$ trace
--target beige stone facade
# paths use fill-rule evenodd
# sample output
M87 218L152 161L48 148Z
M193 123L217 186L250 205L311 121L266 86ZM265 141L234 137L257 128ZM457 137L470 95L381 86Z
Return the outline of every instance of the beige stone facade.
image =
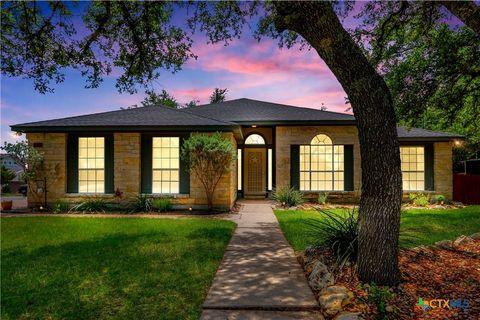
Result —
M67 134L61 133L27 133L27 139L30 145L36 145L37 150L44 155L45 170L39 176L47 178L47 203L51 204L60 199L74 203L79 202L87 198L103 198L109 200L114 200L113 194L67 194L67 166L66 162L67 144ZM141 133L114 133L114 189L119 189L123 194L122 198L125 202L141 193ZM214 199L214 206L225 209L232 207L235 202L237 193L237 162L233 161L230 170L223 175L217 186ZM207 202L204 189L199 180L192 174L190 178L190 193L171 196L173 204L182 208L201 208L206 207ZM28 197L30 206L35 206L43 202L44 193L39 194L40 199L30 192ZM232 142L236 149L236 142L233 133L223 133L224 137ZM43 189L42 182L37 185Z
M276 186L290 186L290 167L291 163L290 156L290 151L291 145L309 144L314 137L319 134L327 134L332 140L333 144L353 145L354 167L354 191L341 191L329 192L329 200L333 202L356 202L359 198L361 186L361 172L360 151L358 139L358 132L356 126L277 126L275 135L276 139L275 143L276 155ZM306 197L316 199L318 193L307 193Z
M37 188L34 194L30 188L28 195L29 204L32 205L43 203L44 195L43 190L44 188L42 179L46 177L47 183L47 200L62 198L66 192L66 134L62 133L28 133L26 136L29 144L37 146L37 150L43 155L43 169L40 175L41 179L33 184Z
M334 144L353 145L353 175L354 191L329 192L329 202L357 202L360 196L361 186L361 163L357 128L353 126L333 126L281 126L265 128L243 128L244 137L251 133L261 133L266 139L267 144L274 150L275 158L274 168L276 186L290 186L290 169L291 163L290 152L291 145L310 144L311 139L318 134L326 134L331 138ZM67 133L27 133L28 143L34 145L44 155L45 169L43 176L47 176L48 203L51 204L58 199L66 199L71 202L77 202L88 197L100 197L113 200L113 194L97 195L73 194L67 194ZM129 132L117 132L113 134L114 142L113 156L114 160L114 189L118 189L124 193L124 200L133 198L141 192L141 133ZM434 191L428 193L442 194L451 200L452 194L452 142L434 142ZM222 176L215 193L214 206L224 208L231 208L234 204L237 197L237 161L233 161L230 170ZM174 205L181 208L199 208L206 207L207 202L203 186L193 173L190 177L190 193L172 196ZM237 149L237 141L233 132L224 132L223 136L230 141ZM30 193L29 200L30 206L39 202ZM306 197L316 198L318 193L305 193Z
M122 191L124 196L128 198L139 194L140 190L141 176L141 137L140 133L114 133L114 188Z
M434 187L435 191L434 193L443 195L449 199L452 199L453 191L453 185L452 162L452 142L435 142L434 145Z

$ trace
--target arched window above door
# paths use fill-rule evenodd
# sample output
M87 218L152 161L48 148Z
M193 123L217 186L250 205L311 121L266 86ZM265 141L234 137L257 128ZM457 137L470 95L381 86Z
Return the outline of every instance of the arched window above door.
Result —
M318 134L311 140L310 144L313 145L332 145L332 141L330 137L324 134Z
M264 139L261 135L257 134L252 134L248 136L245 141L245 144L264 145L265 144L265 140Z

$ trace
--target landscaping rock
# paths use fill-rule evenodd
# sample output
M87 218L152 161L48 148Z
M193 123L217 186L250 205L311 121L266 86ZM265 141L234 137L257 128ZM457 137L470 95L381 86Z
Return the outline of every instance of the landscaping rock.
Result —
M328 268L325 264L318 260L316 260L313 265L313 269L309 276L308 281L312 289L317 290L321 290L325 288L334 284L334 279L333 275L329 272Z
M453 242L449 240L443 240L435 243L435 244L438 248L447 249L452 249Z
M358 320L362 319L360 316L361 313L357 312L352 312L342 311L336 316L335 317L333 320Z
M480 240L480 232L476 233L475 233L471 235L470 234L470 238L476 240Z
M323 308L324 312L327 316L333 316L342 311L342 307L347 304L351 302L353 295L348 289L342 286L331 286L322 290L318 298L319 304Z
M461 236L457 238L454 242L454 245L458 246L459 245L468 243L474 240L470 237L466 237L468 236L461 235Z

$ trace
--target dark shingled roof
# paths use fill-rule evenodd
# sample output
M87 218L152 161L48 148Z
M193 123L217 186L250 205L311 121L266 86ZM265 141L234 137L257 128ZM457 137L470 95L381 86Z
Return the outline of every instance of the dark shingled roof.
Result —
M98 113L86 115L50 120L13 125L11 130L20 131L33 131L37 128L42 130L68 127L71 128L91 128L95 127L99 128L112 127L138 129L138 127L191 127L214 126L224 126L228 127L237 126L235 123L221 121L184 112L174 109L162 106L150 106L144 107Z
M409 128L401 126L397 127L398 139L405 140L430 140L428 139L435 140L448 140L456 138L463 138L463 136L458 134L439 132L429 130L425 129L413 128Z
M241 124L267 124L316 122L321 123L354 123L355 118L351 115L333 112L323 111L317 109L297 107L293 106L243 98L214 104L203 105L186 109L184 110L187 112L224 121L230 121Z
M243 98L220 103L203 105L179 110L161 106L152 106L98 113L58 119L19 124L11 126L13 131L26 132L51 132L117 130L140 131L147 130L190 131L208 129L217 130L221 129L238 131L241 125L280 125L284 124L299 125L320 125L324 124L331 125L355 125L355 120L354 116L346 114L292 106ZM456 138L462 138L461 135L446 133L414 128L398 127L398 135L400 140L446 141Z

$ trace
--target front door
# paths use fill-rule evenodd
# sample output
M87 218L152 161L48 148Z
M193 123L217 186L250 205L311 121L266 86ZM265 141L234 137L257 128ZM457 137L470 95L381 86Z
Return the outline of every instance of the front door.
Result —
M244 148L244 178L245 198L265 198L266 192L266 148Z

